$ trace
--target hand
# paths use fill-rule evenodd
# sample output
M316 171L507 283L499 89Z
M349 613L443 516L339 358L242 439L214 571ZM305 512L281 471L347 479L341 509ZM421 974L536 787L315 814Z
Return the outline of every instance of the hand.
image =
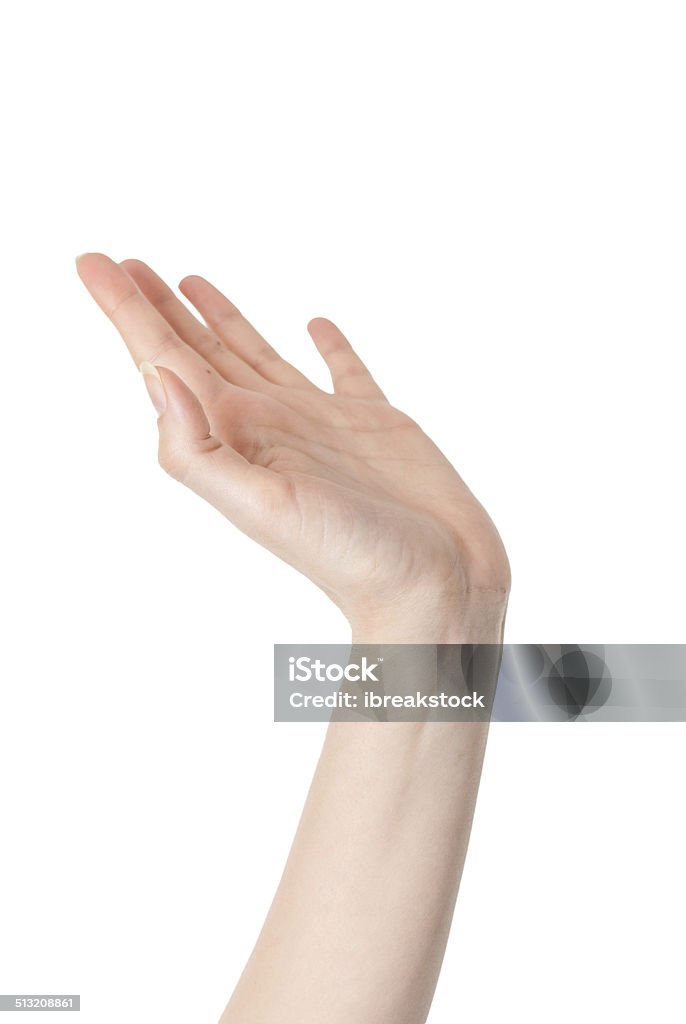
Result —
M230 301L202 277L187 276L178 287L206 322L199 321L151 269L136 259L117 264L102 254L88 253L77 259L78 273L92 296L118 329L137 364L144 363L145 379L159 413L159 461L166 471L205 498L241 530L310 578L335 602L351 623L356 642L474 642L499 639L509 588L509 566L501 540L490 518L440 451L414 421L391 405L339 329L326 318L311 319L307 329L330 370L335 393L324 392L277 354Z

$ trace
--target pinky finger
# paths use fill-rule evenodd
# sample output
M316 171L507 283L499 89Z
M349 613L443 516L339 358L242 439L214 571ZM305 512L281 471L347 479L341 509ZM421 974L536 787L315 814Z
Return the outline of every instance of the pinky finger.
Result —
M349 341L332 321L322 317L316 317L308 323L307 328L318 350L329 368L335 393L351 397L374 399L385 399L384 395L365 365L353 349Z

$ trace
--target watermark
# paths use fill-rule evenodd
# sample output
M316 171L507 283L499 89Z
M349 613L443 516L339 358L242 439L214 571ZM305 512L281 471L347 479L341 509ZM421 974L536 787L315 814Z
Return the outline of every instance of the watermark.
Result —
M519 644L445 645L347 645L276 645L274 649L274 715L276 721L503 721L581 722L686 721L686 645L523 645Z
M437 647L430 645L275 645L275 721L437 720L487 721L491 715L501 649L499 645Z
M23 995L0 995L0 1011L26 1012L36 1011L40 1012L53 1011L80 1011L80 995Z

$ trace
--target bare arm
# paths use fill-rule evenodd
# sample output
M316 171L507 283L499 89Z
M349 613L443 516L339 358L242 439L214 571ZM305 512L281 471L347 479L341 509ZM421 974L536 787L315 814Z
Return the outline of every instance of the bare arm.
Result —
M160 460L165 469L213 504L239 528L312 579L344 611L357 643L415 644L500 643L509 587L509 567L500 539L489 517L444 456L411 419L392 407L340 331L330 321L317 317L307 328L331 370L334 393L323 392L278 355L225 297L200 277L185 278L180 288L205 319L199 322L152 270L136 260L117 264L97 253L79 260L79 273L90 292L120 331L137 363L145 362L146 382L159 414ZM487 732L486 723L402 722L331 724L285 871L260 937L221 1022L225 1024L417 1024L426 1018L442 961L465 856Z
M416 1024L426 1018L443 957L468 841L487 729L476 723L402 723L331 725L284 875L255 950L222 1019L225 1024L279 1021L376 1024Z

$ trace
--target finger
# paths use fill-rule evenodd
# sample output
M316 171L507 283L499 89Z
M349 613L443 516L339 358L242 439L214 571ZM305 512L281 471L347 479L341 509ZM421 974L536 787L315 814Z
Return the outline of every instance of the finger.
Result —
M145 263L136 259L126 259L119 264L132 279L145 297L158 311L181 339L198 353L228 381L241 387L260 390L265 380L246 363L223 345L212 331L197 319L166 283Z
M288 485L283 478L260 466L253 465L235 450L212 435L209 422L202 405L190 388L170 369L144 363L141 368L151 397L159 414L159 461L164 470L208 501L247 534L263 543L269 544L269 523L274 520L274 511L284 507Z
M216 372L195 352L184 344L172 327L142 293L133 280L119 265L104 254L88 253L77 258L77 271L86 288L120 333L137 365L144 361L154 364L161 362L177 369L206 395L211 387L223 383Z
M307 328L317 348L329 368L335 392L342 395L361 398L385 398L384 394L374 380L366 366L354 351L348 340L334 323L326 318L316 317L308 323Z
M315 389L315 385L304 375L281 357L240 312L235 305L203 277L192 275L183 279L179 285L181 291L202 315L206 322L224 343L228 349L250 366L265 379L273 383L287 387Z

